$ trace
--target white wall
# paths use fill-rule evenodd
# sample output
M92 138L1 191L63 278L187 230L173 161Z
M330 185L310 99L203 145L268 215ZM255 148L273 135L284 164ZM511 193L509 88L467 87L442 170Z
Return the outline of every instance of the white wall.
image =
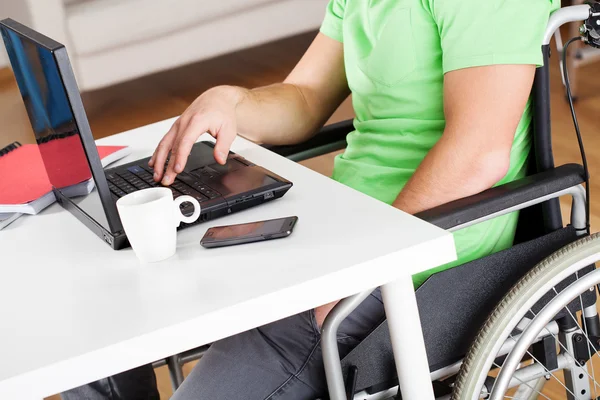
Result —
M27 8L26 0L0 0L0 20L6 18L12 18L26 25L30 23L31 17ZM8 57L3 44L0 39L0 69L9 65Z

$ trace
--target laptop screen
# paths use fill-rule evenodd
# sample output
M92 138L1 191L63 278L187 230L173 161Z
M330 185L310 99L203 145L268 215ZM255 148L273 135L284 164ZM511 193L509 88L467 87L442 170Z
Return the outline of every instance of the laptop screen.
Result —
M4 26L0 26L1 33L4 40L13 70L49 179L52 185L108 231L112 231L108 223L105 210L100 198L82 141L80 129L72 109L63 80L64 64L61 70L55 57L57 49L51 49L43 44Z

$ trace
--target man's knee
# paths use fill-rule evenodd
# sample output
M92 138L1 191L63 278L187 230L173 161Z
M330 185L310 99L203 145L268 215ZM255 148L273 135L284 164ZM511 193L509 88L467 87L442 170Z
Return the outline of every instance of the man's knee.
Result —
M318 374L313 382L303 381L300 376L302 372L314 365L322 365L319 343L320 339L313 311L308 311L225 339L214 343L200 360L173 398L175 400L198 398L241 398L262 400L277 395L277 398L305 398L297 395L306 392L306 398L315 398L319 388L323 388L323 374ZM287 397L294 393L296 397Z

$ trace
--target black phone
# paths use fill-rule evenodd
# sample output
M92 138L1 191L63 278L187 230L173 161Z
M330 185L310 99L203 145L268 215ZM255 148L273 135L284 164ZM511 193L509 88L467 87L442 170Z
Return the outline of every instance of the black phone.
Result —
M212 248L242 244L262 241L287 237L291 234L298 219L296 216L255 222L235 225L214 227L209 229L199 243L204 247Z

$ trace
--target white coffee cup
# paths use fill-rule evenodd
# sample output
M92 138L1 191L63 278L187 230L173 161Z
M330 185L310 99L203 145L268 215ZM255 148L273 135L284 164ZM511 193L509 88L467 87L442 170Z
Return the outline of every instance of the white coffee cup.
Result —
M125 233L137 257L143 262L157 262L168 258L174 255L176 251L176 229L181 222L192 223L199 219L201 208L199 203L195 198L186 195L173 199L172 191L164 187L156 187L133 192L119 199L116 204ZM187 217L182 214L179 206L184 202L191 202L194 206L194 211L192 215Z

